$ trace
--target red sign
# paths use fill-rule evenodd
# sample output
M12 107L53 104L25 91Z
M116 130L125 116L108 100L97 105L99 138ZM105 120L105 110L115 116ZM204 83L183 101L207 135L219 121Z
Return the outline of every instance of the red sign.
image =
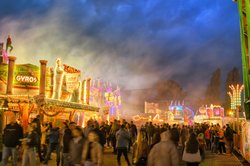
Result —
M64 68L64 71L68 73L80 73L80 70L74 68L65 64L63 64Z

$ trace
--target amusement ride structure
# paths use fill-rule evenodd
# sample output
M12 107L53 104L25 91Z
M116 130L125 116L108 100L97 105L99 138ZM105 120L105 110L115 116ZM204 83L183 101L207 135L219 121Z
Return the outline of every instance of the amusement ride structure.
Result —
M250 100L250 60L249 58L250 54L249 50L250 46L250 40L249 36L250 30L250 0L234 0L238 5L238 9L240 20L240 28L241 44L242 60L243 72L244 92L245 97L244 104L246 114L246 118L249 119L250 119L250 104L249 106Z

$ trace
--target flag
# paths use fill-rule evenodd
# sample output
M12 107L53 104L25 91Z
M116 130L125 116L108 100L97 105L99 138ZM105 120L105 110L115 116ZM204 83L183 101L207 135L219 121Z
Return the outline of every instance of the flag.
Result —
M3 57L2 55L3 61L2 62L6 64L8 64L8 55L5 49L4 51L3 49L2 53Z

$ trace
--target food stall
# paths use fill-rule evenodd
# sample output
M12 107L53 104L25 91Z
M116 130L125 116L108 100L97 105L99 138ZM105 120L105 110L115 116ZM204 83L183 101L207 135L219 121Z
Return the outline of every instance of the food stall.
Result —
M88 77L82 81L80 79L80 70L74 68L65 64L63 64L59 58L56 60L56 64L54 68L50 67L47 67L47 60L40 60L40 67L32 64L15 64L16 57L9 56L9 64L1 63L0 66L0 111L0 116L2 119L1 130L8 121L8 116L9 112L14 113L17 118L18 123L22 124L25 129L28 124L38 113L44 121L52 121L58 124L65 120L75 121L79 126L84 126L87 120L93 118L99 119L99 107L91 105L89 101L90 95L90 80Z
M224 108L219 105L212 105L212 104L209 106L204 106L200 107L198 111L197 111L195 116L194 117L194 122L197 123L203 123L205 122L211 124L220 124L222 127L223 123L224 113Z

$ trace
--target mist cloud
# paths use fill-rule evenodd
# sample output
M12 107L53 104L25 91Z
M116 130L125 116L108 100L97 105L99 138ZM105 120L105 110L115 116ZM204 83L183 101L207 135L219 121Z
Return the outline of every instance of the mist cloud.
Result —
M11 1L5 0L0 2L0 39L5 40L8 34L12 34L14 49L13 54L18 58L16 63L33 63L37 64L40 59L49 59L49 65L53 66L56 58L61 57L63 62L80 69L84 76L89 75L116 83L127 89L149 88L157 80L175 79L192 94L198 97L205 88L212 71L219 67L225 72L229 71L233 66L241 67L239 31L239 22L237 12L237 5L230 1L212 0L197 1L193 0L167 0L145 0L141 1L123 0L118 1L114 0L103 1L97 0L25 0Z

